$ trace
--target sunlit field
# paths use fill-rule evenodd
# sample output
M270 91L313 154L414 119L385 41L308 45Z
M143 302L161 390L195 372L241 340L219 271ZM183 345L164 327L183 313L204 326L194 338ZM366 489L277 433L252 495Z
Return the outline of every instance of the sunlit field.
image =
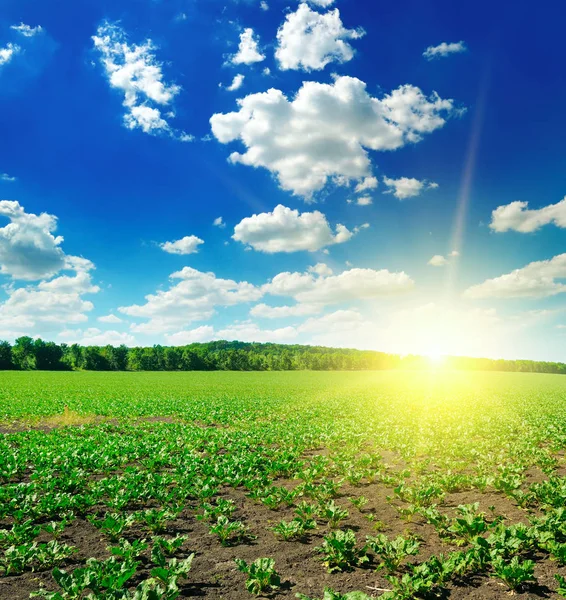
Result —
M566 380L563 376L513 373L449 373L439 364L427 371L229 373L50 373L0 372L0 598L21 599L34 595L57 600L79 598L169 599L191 597L245 599L257 594L280 598L326 599L505 598L512 593L525 598L557 598L566 594L566 422Z

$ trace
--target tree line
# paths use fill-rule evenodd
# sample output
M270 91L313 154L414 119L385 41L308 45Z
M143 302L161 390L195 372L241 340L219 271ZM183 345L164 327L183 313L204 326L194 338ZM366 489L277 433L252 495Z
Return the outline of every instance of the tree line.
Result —
M372 370L429 368L430 363L425 357L413 356L402 356L380 352L351 349L342 349L314 346L218 341L174 347L155 345L151 347L103 346L88 346L59 344L25 336L17 339L13 345L6 341L0 341L0 370L79 370L102 371L262 371L315 370ZM450 357L446 357L447 367L464 370L509 371L566 374L566 364L557 362Z

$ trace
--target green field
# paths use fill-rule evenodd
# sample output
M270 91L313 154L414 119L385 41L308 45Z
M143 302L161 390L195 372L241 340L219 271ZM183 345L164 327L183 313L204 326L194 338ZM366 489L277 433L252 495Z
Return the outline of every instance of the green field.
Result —
M508 373L454 373L434 370L421 372L123 373L0 372L0 598L28 598L32 592L51 599L91 598L172 599L176 597L251 598L254 591L283 598L307 597L335 599L356 589L373 598L505 598L510 591L526 598L559 598L566 590L566 492L566 380L564 376ZM256 559L273 558L274 568L266 561L244 573Z

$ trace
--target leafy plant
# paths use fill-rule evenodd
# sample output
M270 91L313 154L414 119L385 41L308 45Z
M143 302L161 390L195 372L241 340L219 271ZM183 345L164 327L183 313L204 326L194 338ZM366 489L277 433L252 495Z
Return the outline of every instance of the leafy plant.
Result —
M253 536L249 533L249 528L240 521L236 521L230 522L226 516L219 516L216 523L210 527L209 531L219 537L221 544L225 546L235 544L247 539L253 539Z
M342 531L333 531L324 538L321 546L314 549L322 555L321 560L326 567L329 573L350 570L354 567L359 566L369 561L364 549L357 548L357 542L355 534L352 530Z
M534 575L534 562L531 560L525 560L521 562L518 556L514 556L509 563L500 557L495 558L492 563L494 571L494 575L506 583L511 590L516 590L524 584L528 582L536 582Z
M259 558L249 565L245 560L239 559L235 559L238 570L247 576L246 583L246 587L249 592L253 594L258 595L265 592L279 589L281 582L280 576L275 569L275 561L271 558Z
M380 568L385 567L391 573L398 569L403 560L407 557L416 555L419 551L420 543L415 537L407 538L400 536L394 539L389 539L384 533L374 537L367 536L367 546L372 550L380 557L382 561L379 566Z

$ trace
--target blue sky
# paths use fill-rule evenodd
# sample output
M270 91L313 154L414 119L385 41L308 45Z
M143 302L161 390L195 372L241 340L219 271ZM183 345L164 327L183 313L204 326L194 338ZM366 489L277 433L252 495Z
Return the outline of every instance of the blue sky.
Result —
M323 344L401 352L444 353L566 361L566 212L564 162L566 85L562 76L565 54L561 40L564 11L557 2L507 5L493 2L455 3L442 0L401 3L276 0L131 0L127 1L3 0L0 19L0 339L27 334L61 342L149 344L177 344L215 339Z

